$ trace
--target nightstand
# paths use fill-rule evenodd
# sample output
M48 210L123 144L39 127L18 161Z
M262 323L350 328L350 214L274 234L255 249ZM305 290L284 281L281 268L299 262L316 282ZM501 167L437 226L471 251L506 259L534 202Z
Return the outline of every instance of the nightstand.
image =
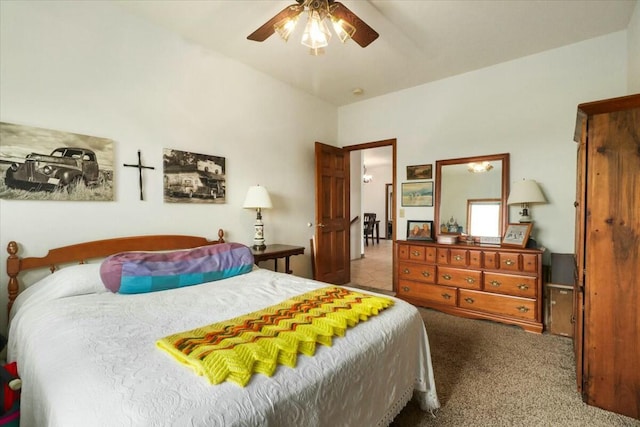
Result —
M263 261L274 260L274 271L278 272L278 258L285 258L285 272L291 275L290 264L290 257L296 255L304 254L305 247L280 244L273 244L271 245L266 245L266 249L262 250L251 249L256 264Z

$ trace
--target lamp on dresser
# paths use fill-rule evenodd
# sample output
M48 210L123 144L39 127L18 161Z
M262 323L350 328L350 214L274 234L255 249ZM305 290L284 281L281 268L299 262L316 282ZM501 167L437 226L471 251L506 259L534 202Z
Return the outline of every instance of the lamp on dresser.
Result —
M538 204L546 203L546 200L539 186L535 180L521 180L512 184L510 193L507 201L507 205L520 204L522 209L520 213L521 216L519 220L520 223L529 223L533 221L529 213L529 204L540 203Z
M264 236L264 226L262 219L261 210L263 209L272 208L271 200L268 192L266 188L258 185L249 187L243 206L246 209L256 209L257 212L256 221L254 225L254 242L253 249L259 250L263 250L266 248Z

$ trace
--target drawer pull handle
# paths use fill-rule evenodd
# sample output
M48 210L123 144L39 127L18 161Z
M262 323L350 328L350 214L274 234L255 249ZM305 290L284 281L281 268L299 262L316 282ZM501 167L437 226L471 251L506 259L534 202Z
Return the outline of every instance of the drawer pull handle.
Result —
M451 295L446 293L444 293L441 295L445 300L449 300L451 297Z
M500 282L496 280L492 280L490 283L492 286L497 287L501 286L501 282Z
M410 272L411 271L407 268L406 267L403 271L404 274L409 274Z
M470 304L473 304L474 303L474 299L469 297L465 298L465 301Z
M475 283L475 279L472 277L466 277L465 279L467 283L471 284Z
M528 312L529 310L530 309L524 306L520 306L516 308L519 310L517 311L524 313Z
M444 274L443 276L442 274L442 278L446 280L451 280L452 278L452 276L448 274Z
M405 292L409 292L410 290L410 288L406 286L405 286L401 289Z
M529 288L529 286L525 284L519 284L517 287L521 290L528 290Z
M461 261L463 258L463 256L459 255L455 255L454 258L457 261Z
M428 271L423 271L422 274L423 276L428 278L429 276L430 278L430 272Z
M516 262L510 259L506 259L504 262L505 265L510 266L514 265L515 263Z
M416 250L412 251L412 255L415 256L419 256L420 254L420 252L418 251L414 251Z

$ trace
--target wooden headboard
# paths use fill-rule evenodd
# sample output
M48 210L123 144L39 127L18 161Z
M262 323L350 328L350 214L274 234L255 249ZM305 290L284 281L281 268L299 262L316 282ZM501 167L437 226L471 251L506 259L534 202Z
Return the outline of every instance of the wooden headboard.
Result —
M224 243L224 230L218 229L218 240L211 241L203 237L180 235L156 235L125 237L86 242L49 250L46 256L21 258L17 254L20 246L14 241L8 242L7 251L9 255L7 262L7 273L9 277L8 288L8 314L20 290L18 276L22 271L44 267L48 267L53 274L61 264L73 263L84 264L88 259L103 258L116 253L128 251L144 251L163 250L186 249L200 246Z

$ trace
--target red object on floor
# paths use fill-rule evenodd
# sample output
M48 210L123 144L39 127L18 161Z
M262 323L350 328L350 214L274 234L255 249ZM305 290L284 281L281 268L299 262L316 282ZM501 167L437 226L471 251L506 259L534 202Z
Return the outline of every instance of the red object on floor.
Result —
M0 426L19 426L20 408L20 389L14 390L9 386L10 382L18 377L17 365L14 361L0 368L0 374L2 397L2 410L0 414Z

